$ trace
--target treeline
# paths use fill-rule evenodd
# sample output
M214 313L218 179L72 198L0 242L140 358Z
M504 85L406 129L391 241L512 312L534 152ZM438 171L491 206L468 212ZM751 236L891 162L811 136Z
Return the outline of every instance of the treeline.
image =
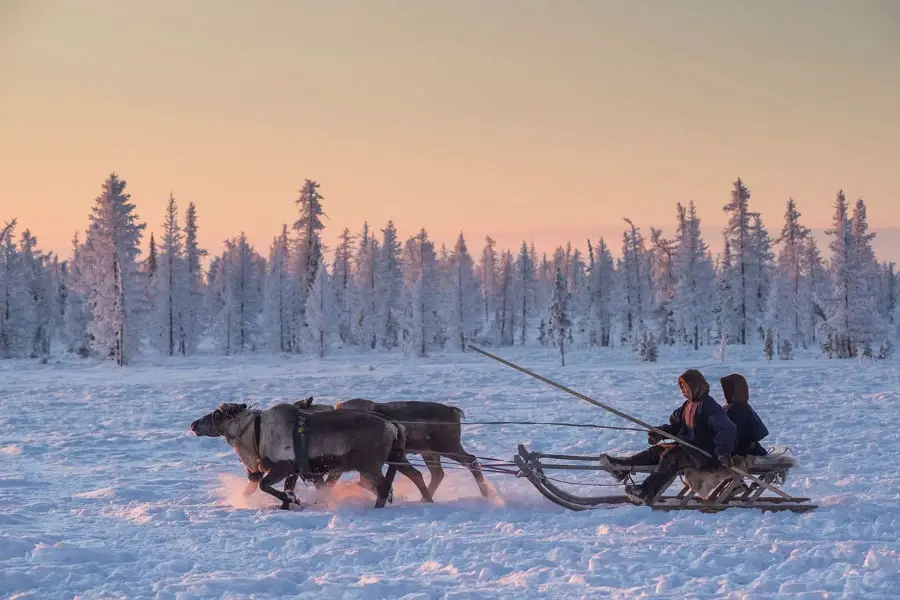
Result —
M400 351L421 357L437 349L465 350L468 341L495 346L538 344L557 350L564 363L567 350L629 346L644 360L655 360L660 345L693 347L761 343L767 358L790 359L795 348L820 347L827 357L889 356L897 325L897 277L893 264L876 261L863 199L850 205L841 191L836 196L828 259L824 259L792 198L787 201L781 230L773 237L750 204L750 190L738 178L723 209L728 216L723 251L714 258L701 234L700 219L693 203L676 205L673 236L651 226L648 237L627 218L617 258L607 240L587 241L585 252L569 244L548 255L523 242L517 250L500 249L489 236L473 255L462 233L452 247L437 246L424 229L404 240L391 221L378 231L365 222L356 234L344 228L328 265L325 260L323 199L317 182L306 179L297 201L297 221L283 225L264 256L241 234L229 240L203 271L205 251L199 247L197 207L188 203L182 223L176 199L171 196L159 235L150 232L149 253L141 258L140 244L145 233L123 179L112 173L95 200L86 233L74 236L72 254L67 260L41 251L29 229L15 240L16 220L0 229L0 357L46 357L54 343L77 355L110 358L123 365L139 352L150 350L169 356L194 354L205 339L223 354L254 352L325 355L338 346Z

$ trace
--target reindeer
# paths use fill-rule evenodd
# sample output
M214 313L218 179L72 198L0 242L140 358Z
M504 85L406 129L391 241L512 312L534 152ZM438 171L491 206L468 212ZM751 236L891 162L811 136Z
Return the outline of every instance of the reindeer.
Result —
M380 403L364 399L357 398L340 402L335 405L337 412L348 410L367 412L381 415L404 426L407 432L407 436L405 449L406 453L420 454L430 473L428 492L432 497L445 475L441 465L441 455L463 465L469 469L473 476L483 497L488 497L490 492L476 457L468 453L461 444L461 420L465 413L459 408L436 402L422 401L396 401Z
M302 506L294 494L293 488L297 475L312 479L331 472L357 471L360 475L360 484L376 494L376 508L382 508L388 499L396 472L400 471L415 483L427 503L433 501L422 476L407 460L405 454L406 432L403 426L375 415L352 411L328 411L316 412L302 411L292 404L279 404L265 410L251 409L246 404L222 403L212 412L191 423L190 430L197 436L224 437L247 469L249 482L244 494L253 493L257 487L282 501L281 509L288 510L291 504ZM278 491L272 486L287 478L284 491ZM386 476L382 474L382 468L388 462L389 466Z

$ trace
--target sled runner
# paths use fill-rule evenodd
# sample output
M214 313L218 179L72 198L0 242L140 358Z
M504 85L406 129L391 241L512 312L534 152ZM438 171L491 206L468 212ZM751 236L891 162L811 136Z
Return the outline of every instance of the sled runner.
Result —
M730 508L754 508L766 511L783 511L804 512L818 508L807 498L765 494L785 481L789 471L795 464L794 459L786 454L773 453L763 457L746 457L744 468L749 477L727 469L687 469L666 483L659 494L650 501L649 506L655 510L698 510L704 512L717 512ZM553 470L568 471L601 471L612 473L613 469L603 456L592 456L549 454L528 451L521 443L514 460L519 470L518 476L527 478L542 495L560 506L577 511L604 508L634 502L626 495L580 496L561 489L545 471ZM651 473L655 467L624 467L616 465L615 472L628 472L626 481L637 473ZM664 495L679 476L683 482L681 490L675 495Z

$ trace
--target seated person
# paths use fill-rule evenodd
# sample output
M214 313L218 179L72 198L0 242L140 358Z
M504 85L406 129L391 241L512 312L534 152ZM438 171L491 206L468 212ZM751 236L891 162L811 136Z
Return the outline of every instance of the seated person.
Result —
M685 468L713 468L722 463L730 466L737 439L737 430L721 406L709 396L709 384L699 371L691 369L684 372L677 380L686 401L671 414L669 424L659 426L661 430L706 451L717 459L710 458L692 449L677 443L660 445L661 437L655 432L649 432L648 441L652 447L633 456L621 458L614 458L603 455L611 466L656 466L655 470L640 485L626 486L625 492L636 503L649 504L669 479ZM624 472L614 472L615 475L624 480Z
M724 408L726 413L737 429L737 442L733 454L741 456L765 456L768 452L758 443L770 433L761 419L749 404L749 388L746 380L741 374L730 374L720 379L726 403Z

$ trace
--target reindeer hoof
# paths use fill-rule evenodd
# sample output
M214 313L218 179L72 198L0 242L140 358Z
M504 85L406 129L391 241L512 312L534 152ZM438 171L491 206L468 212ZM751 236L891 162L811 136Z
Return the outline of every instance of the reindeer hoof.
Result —
M282 503L281 508L283 510L289 510L291 505L292 504L301 507L303 506L299 499L291 492L285 492L285 498Z

